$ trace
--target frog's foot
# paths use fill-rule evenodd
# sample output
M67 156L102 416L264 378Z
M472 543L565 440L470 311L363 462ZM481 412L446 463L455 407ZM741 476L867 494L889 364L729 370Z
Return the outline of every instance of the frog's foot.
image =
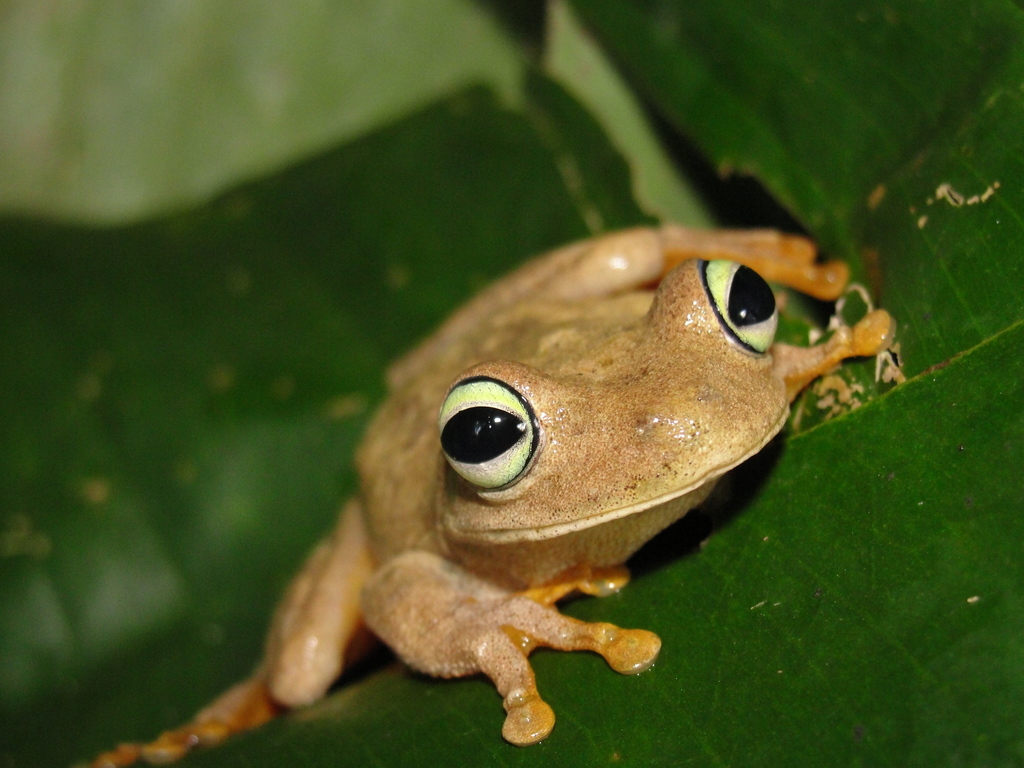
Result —
M122 743L112 750L103 753L99 755L89 764L89 768L117 768L130 765L136 762L141 756L141 751L142 745L137 743Z
M153 764L164 764L176 761L195 748L213 746L220 743L231 734L256 727L277 715L282 709L271 698L264 682L259 676L235 685L198 714L192 722L179 728L165 732L149 744L121 744L114 750L101 754L90 764L90 768L121 768L132 764L141 758Z
M550 706L542 700L536 687L534 676L526 657L535 646L542 645L564 650L590 650L601 654L615 671L624 674L637 674L646 670L654 663L662 644L656 634L647 631L622 629L607 623L587 623L573 620L551 611L565 625L558 637L536 638L508 626L502 628L520 654L518 659L512 659L501 651L501 643L495 644L491 651L480 655L481 670L492 679L504 699L503 703L507 714L502 729L503 739L516 746L527 746L545 739L555 725L555 715Z
M476 645L476 661L481 671L492 679L501 695L507 715L502 730L503 737L513 745L526 746L544 739L554 726L555 716L549 705L541 699L528 658L534 647L543 646L566 651L585 650L599 653L615 671L624 674L637 674L651 667L660 651L661 643L656 634L647 631L624 629L605 623L587 623L563 616L556 611L515 596L497 608L497 612L517 624L502 624L499 633L488 632ZM530 626L530 631L521 630L521 626Z
M370 628L410 666L422 672L439 677L457 677L482 673L492 680L502 698L507 713L502 735L511 743L522 746L538 742L549 734L556 719L541 697L527 656L538 646L568 651L585 650L600 653L615 671L631 675L651 667L660 649L660 640L653 633L576 620L523 595L506 593L432 553L408 551L385 564L370 578L363 593L364 616ZM589 575L584 581L602 581L625 572L608 570Z
M563 598L575 592L600 597L604 597L620 591L630 581L630 572L626 566L592 567L580 565L566 571L550 583L518 593L545 606L551 606Z
M500 633L488 633L485 641L477 643L476 660L481 672L493 680L504 699L506 716L502 734L508 742L521 746L536 743L546 737L555 724L555 714L541 697L527 658L533 649L543 645L558 650L588 650L600 653L613 671L626 675L635 675L649 669L663 644L654 633L643 630L625 630L610 624L581 622L531 600L516 596L490 606L485 622L489 625L501 623Z
M728 259L751 267L767 280L784 284L819 299L834 300L841 295L849 279L849 269L845 263L838 261L815 264L816 250L812 242L804 237L784 234L773 230L694 230L667 224L659 230L665 254L665 272L687 259Z
M892 342L896 326L895 320L884 310L873 310L851 328L845 325L838 328L828 341L815 347L803 348L780 344L773 345L772 352L776 371L785 381L789 398L791 402L801 390L817 377L826 373L847 357L874 356L888 348Z

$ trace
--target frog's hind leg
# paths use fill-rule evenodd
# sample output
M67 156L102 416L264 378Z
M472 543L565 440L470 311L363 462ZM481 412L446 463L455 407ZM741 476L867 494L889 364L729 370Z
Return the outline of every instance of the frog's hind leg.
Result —
M276 716L283 708L273 701L263 680L258 674L249 679L235 685L202 710L186 725L164 733L150 743L123 743L113 750L100 755L90 763L90 768L119 768L130 765L141 759L154 764L165 764L178 760L194 748L212 746L220 743L230 734L256 727Z
M306 705L321 698L346 667L372 646L360 611L360 592L374 568L359 502L350 499L331 537L319 544L289 588L278 608L268 637L265 658L267 684L274 700L288 707Z
M821 300L835 300L841 295L849 279L849 269L843 261L833 261L816 264L816 248L809 239L799 236L786 234L773 230L695 230L668 224L659 230L665 257L665 272L687 259L729 259L749 266L767 280L784 284Z
M561 650L586 650L600 653L616 671L626 674L641 673L655 661L661 642L652 632L624 629L603 623L586 623L568 617L521 594L512 594L487 584L434 554L411 551L391 561L374 575L364 592L364 612L369 626L413 668L434 676L453 677L484 673L495 683L507 713L502 733L509 742L523 747L546 738L555 724L554 712L540 697L528 656L534 647L545 646Z
M352 500L346 508L333 535L316 548L290 586L277 611L268 638L264 661L250 678L230 688L185 725L166 732L149 744L125 744L94 759L90 768L121 768L142 759L157 764L173 762L194 748L216 745L232 734L257 727L283 711L319 699L359 651L368 648L367 633L359 612L359 592L373 567L358 504Z

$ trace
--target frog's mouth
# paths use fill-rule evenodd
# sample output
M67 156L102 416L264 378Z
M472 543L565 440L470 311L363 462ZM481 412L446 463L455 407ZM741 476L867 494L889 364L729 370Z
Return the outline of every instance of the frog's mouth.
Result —
M606 509L588 516L542 526L515 528L485 528L449 527L447 533L453 538L468 542L513 543L548 540L576 533L666 505L689 494L704 490L692 503L680 505L676 508L677 515L666 520L663 525L668 525L702 502L720 477L758 453L780 432L789 414L788 407L760 442L741 455L714 468L702 475L698 480L639 502L625 506Z

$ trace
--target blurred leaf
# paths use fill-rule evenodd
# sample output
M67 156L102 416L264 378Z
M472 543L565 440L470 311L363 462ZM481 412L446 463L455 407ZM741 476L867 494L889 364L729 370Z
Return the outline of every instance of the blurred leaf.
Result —
M558 84L532 72L527 81L527 89L530 99L527 110L540 137L552 152L568 192L572 195L578 211L592 233L615 230L646 221L632 196L630 188L630 171L623 159L607 141L598 123ZM656 223L649 216L645 223Z
M480 5L470 0L435 0L429 7L407 0L317 1L300 4L242 1L208 3L185 0L153 0L136 4L109 2L39 4L28 0L7 0L0 9L0 207L88 220L117 221L204 200L241 179L262 173L368 131L471 83L489 83L507 102L518 102L522 60L514 44ZM437 45L449 35L460 40L457 46Z
M646 210L664 220L708 227L712 225L712 219L695 192L686 185L673 166L668 152L658 139L653 125L643 110L639 99L617 72L602 50L577 20L567 0L553 0L548 4L549 16L544 61L545 71L562 84L593 113L615 146L629 161L632 172L632 185L636 198Z

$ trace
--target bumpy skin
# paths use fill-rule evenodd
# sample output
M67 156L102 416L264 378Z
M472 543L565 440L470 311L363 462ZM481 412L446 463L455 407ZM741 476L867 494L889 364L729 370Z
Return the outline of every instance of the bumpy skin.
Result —
M478 296L389 372L391 396L375 417L359 452L360 497L350 502L335 533L313 553L277 612L263 663L252 678L203 711L196 721L146 747L126 746L97 760L96 765L123 765L140 755L165 759L267 718L264 708L248 724L242 711L263 700L276 707L294 707L320 698L338 675L363 621L412 668L448 678L482 672L493 680L508 711L502 735L514 745L536 743L551 731L555 715L537 692L527 656L535 645L600 652L617 672L637 673L651 666L661 646L656 634L562 617L553 603L574 590L601 596L621 588L629 576L621 564L651 537L703 501L721 475L761 449L782 428L792 397L815 377L848 356L875 354L888 346L893 328L889 315L878 310L853 329L841 329L828 343L807 349L776 344L768 355L753 355L725 336L691 259L729 258L755 267L766 279L789 283L823 298L837 297L847 278L843 264L814 265L814 249L806 240L770 232L696 232L671 226L622 232L571 245L531 262ZM452 384L470 375L487 375L507 382L530 401L539 420L540 446L525 478L503 490L481 492L456 476L442 456L436 420L439 406Z

